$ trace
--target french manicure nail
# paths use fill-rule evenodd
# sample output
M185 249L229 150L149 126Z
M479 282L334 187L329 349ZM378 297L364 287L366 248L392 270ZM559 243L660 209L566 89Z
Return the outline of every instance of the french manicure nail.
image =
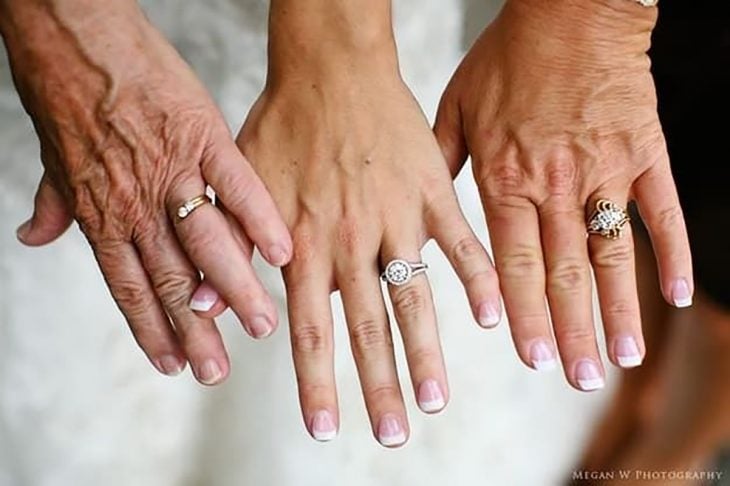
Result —
M205 361L199 370L199 378L202 383L208 385L213 385L217 383L222 379L223 373L220 367L216 361L212 359Z
M489 329L496 327L501 322L501 306L498 304L486 302L479 305L478 316L478 322L481 327Z
M435 380L426 380L420 385L417 396L419 408L426 413L433 413L441 411L445 406L445 399L440 386Z
M381 444L386 447L393 447L401 445L406 442L406 434L400 423L399 419L393 414L387 414L381 418L378 429L378 439Z
M686 279L678 279L673 283L672 293L672 297L674 305L678 308L684 308L691 307L693 303L693 297Z
M159 358L158 363L158 369L168 376L177 376L183 371L184 367L184 363L179 360L176 356L170 355L166 355Z
M315 414L312 423L312 435L314 439L321 442L325 442L333 440L337 435L337 428L330 412L326 410L321 410Z
M553 347L543 340L539 340L532 344L530 351L530 357L533 367L536 371L549 371L555 369L557 366L557 362L553 348Z
M190 308L195 311L202 312L209 312L219 299L219 295L215 289L210 286L207 282L203 282L198 288L193 295L190 304Z
M25 241L31 229L32 224L32 220L28 220L19 226L16 231L16 236L21 242Z
M628 336L626 337L620 337L616 339L614 350L618 364L623 368L631 368L640 366L643 360L636 341L633 337Z
M282 247L278 245L274 245L269 248L267 255L269 257L267 258L270 263L276 266L281 266L285 265L288 261L289 257L289 253Z
M255 316L250 322L250 331L253 337L257 339L262 339L268 337L273 331L273 326L268 318L264 316Z
M581 390L586 391L592 391L600 389L605 386L605 381L598 366L590 358L579 361L576 367L576 379Z

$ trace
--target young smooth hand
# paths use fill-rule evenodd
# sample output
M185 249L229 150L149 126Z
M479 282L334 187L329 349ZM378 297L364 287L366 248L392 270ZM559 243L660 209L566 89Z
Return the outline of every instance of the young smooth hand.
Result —
M329 294L339 289L343 301L352 348L375 437L385 446L399 446L408 439L409 429L394 357L393 343L380 280L381 270L394 259L421 262L421 248L431 236L438 242L464 284L476 319L485 326L495 325L501 317L497 278L488 256L461 213L447 167L427 121L399 74L388 1L361 0L352 2L276 0L272 2L269 78L264 92L252 110L238 139L239 146L270 190L293 236L294 253L291 263L284 269L293 353L302 410L308 431L318 440L332 439L338 430L339 418L333 360L333 320ZM449 394L431 292L426 275L416 275L404 286L390 286L390 295L401 334L418 405L426 413L439 412L447 403ZM211 311L214 315L223 309L219 302Z

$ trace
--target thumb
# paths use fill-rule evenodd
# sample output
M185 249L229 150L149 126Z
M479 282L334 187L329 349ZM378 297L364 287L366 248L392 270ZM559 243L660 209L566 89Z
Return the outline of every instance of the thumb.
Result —
M453 178L456 177L462 168L468 156L468 152L463 131L461 114L458 104L445 95L442 99L439 107L434 127L434 132Z
M17 231L17 236L20 242L28 246L41 246L50 243L62 235L70 225L73 219L65 201L61 195L51 184L46 173L42 178L35 196L33 216L19 227Z

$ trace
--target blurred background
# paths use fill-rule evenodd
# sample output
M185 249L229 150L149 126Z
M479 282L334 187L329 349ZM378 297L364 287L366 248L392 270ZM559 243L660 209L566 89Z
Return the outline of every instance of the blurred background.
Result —
M595 424L618 386L616 371L610 365L607 389L589 395L570 389L560 371L537 375L518 362L505 324L488 333L474 326L462 288L441 254L429 245L423 258L433 264L431 276L452 390L450 407L438 417L426 417L418 411L411 394L406 394L412 428L410 444L398 451L385 450L372 438L336 296L336 361L342 418L340 437L325 446L309 439L300 417L286 325L264 343L253 343L228 313L220 322L232 360L232 377L223 385L210 390L197 385L188 373L173 380L156 374L137 347L108 293L85 240L76 228L47 249L26 249L15 241L15 228L31 214L33 195L41 173L37 140L15 94L6 60L0 59L0 415L0 485L150 486L237 485L275 486L342 485L554 485L569 479L583 456ZM237 130L264 83L267 2L263 0L148 0L142 2L153 21L188 60L219 103L233 130ZM396 0L396 27L404 76L432 119L440 95L463 52L500 6L500 1ZM456 182L465 211L483 241L488 240L477 193L468 168ZM284 296L279 274L257 262L264 281L277 300L285 321ZM396 342L401 370L406 370L402 351ZM405 372L404 389L411 390Z

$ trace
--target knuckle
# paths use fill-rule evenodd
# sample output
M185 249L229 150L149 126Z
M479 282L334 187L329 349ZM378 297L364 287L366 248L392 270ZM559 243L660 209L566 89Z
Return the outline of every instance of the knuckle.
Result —
M392 347L392 339L388 327L383 323L381 323L374 319L363 319L351 325L350 331L353 353L356 357L363 357L371 350L377 348Z
M587 265L584 265L581 261L572 259L567 259L558 263L550 270L548 279L550 290L560 292L569 292L577 290L589 284L590 280L590 271Z
M394 307L397 314L401 319L407 319L419 316L426 309L426 298L421 290L415 286L411 286L409 285L395 291L393 301Z
M309 229L303 226L299 226L292 231L293 255L292 261L297 263L302 267L308 266L315 258L317 250L318 244L313 232Z
M657 215L654 221L654 224L659 231L666 233L671 233L676 229L684 226L683 212L679 206L673 205L673 206L660 210Z
M320 354L330 349L332 344L328 333L321 325L306 323L305 324L295 325L291 326L291 334L292 348L296 354Z
M629 245L615 240L611 245L594 252L592 260L596 270L610 270L623 269L632 266L634 261L633 248Z
M477 258L483 255L484 251L480 242L472 236L468 236L460 239L453 247L451 251L451 255L454 262L459 266L465 266L473 262Z
M547 187L550 195L563 195L572 193L576 187L577 175L577 169L575 164L570 161L556 161L549 164L545 170L545 175Z
M321 383L310 383L306 378L298 374L297 377L297 381L300 397L305 400L321 402L323 400L329 401L334 394L334 387L332 386Z
M364 251L365 245L363 239L364 232L361 229L361 224L354 219L344 218L339 222L337 233L337 241L339 245L348 255L355 256L362 254Z
M227 176L227 186L235 189L236 190L226 191L224 202L226 206L232 210L239 210L243 207L247 206L252 197L256 193L257 185L258 185L257 180L251 177L247 177L241 174L232 174Z
M127 279L121 278L119 279L109 279L110 288L116 302L117 302L127 318L134 321L138 320L144 316L150 303L150 297L145 290L145 286L141 282Z
M498 261L498 271L503 277L516 279L520 279L528 277L533 277L544 272L544 267L541 250L535 246L527 245L520 245L515 247L512 251L500 257Z
M154 280L155 289L163 304L169 309L174 309L187 308L189 300L194 292L197 280L193 274L176 270L166 270L161 272Z
M503 165L487 171L481 178L480 185L484 191L491 196L511 195L524 190L524 185L526 181L526 176L522 169L513 166Z
M633 322L640 318L640 312L638 306L626 299L616 299L603 306L603 312L606 318L620 322L624 325L629 322Z
M593 328L589 326L577 325L569 325L565 326L557 326L556 331L556 336L561 343L561 347L566 348L574 346L581 347L588 345L593 345L595 342L595 334Z
M160 326L156 321L145 316L140 316L133 319L128 319L128 323L133 336L137 344L144 352L153 357L159 352L169 348L170 344L170 336L167 334L165 326Z
M400 400L400 392L399 387L395 384L379 384L365 390L365 396L374 403L388 403L393 400Z
M418 366L425 366L429 367L435 365L440 366L442 359L439 349L435 349L427 347L419 347L414 349L407 351L409 366L413 367Z
M533 310L529 311L522 309L517 310L510 315L510 323L517 329L541 329L548 326L548 317L543 307L543 311L537 311Z

